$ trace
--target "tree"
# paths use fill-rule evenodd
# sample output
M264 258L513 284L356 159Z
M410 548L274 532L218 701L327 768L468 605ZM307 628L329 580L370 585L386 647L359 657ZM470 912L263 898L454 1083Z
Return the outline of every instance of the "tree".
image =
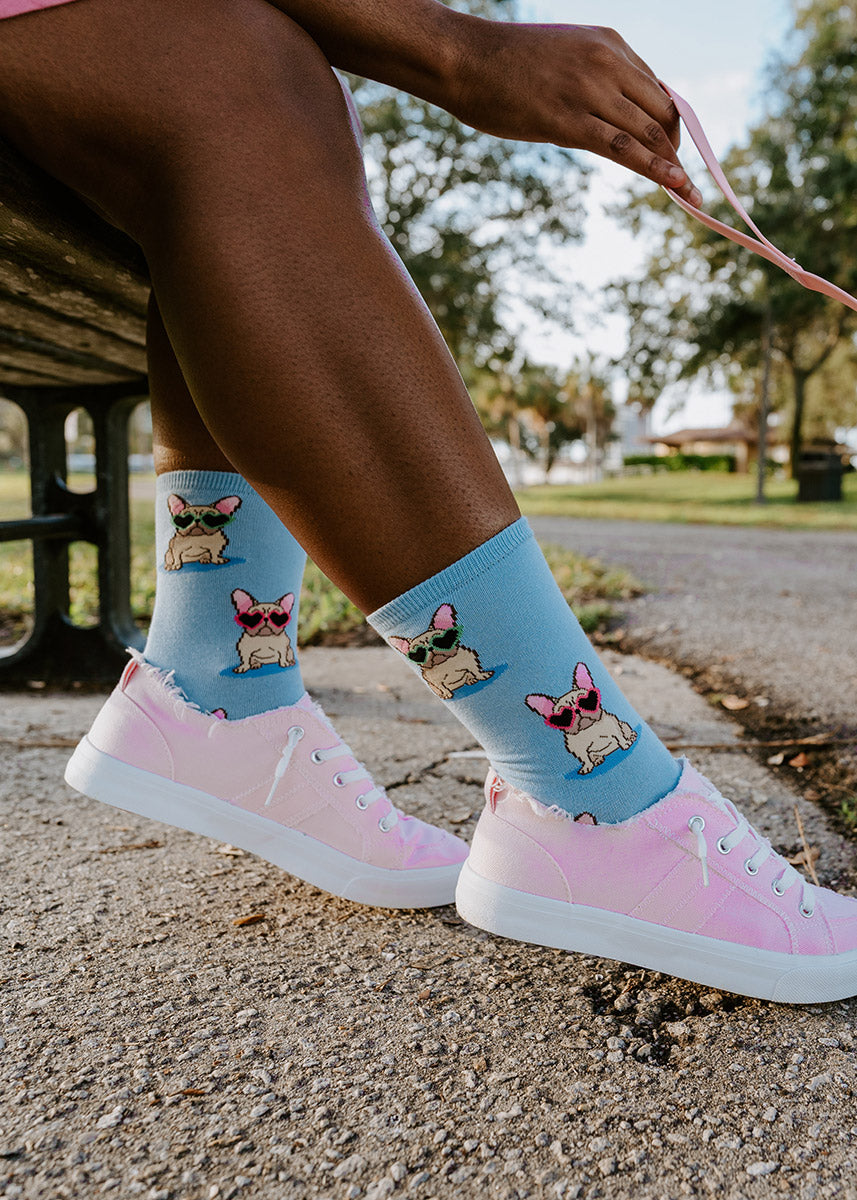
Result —
M571 442L585 440L591 461L597 469L612 432L616 411L607 382L595 361L577 362L565 376L557 367L531 363L526 359L516 363L505 353L494 357L479 375L471 389L477 409L488 432L504 439L514 451L521 451L541 464L546 480L563 447Z
M468 383L495 353L510 349L524 310L564 322L566 328L571 322L569 287L560 288L549 263L551 246L579 238L582 213L580 200L585 170L572 152L554 147L504 141L470 129L449 114L425 102L373 82L351 80L364 128L367 170L374 207L383 228L426 301ZM465 7L484 16L515 16L513 0L472 0Z
M664 195L642 197L637 193L624 213L633 228L655 227L659 242L642 277L619 284L615 293L631 319L630 340L623 364L629 372L632 400L649 407L666 385L707 372L728 383L761 369L766 315L768 309L774 366L788 377L791 420L791 462L797 464L808 404L823 393L810 385L833 356L840 365L840 380L857 325L857 315L839 304L803 290L777 269L712 233L674 208ZM783 56L770 67L769 117L752 132L745 147L732 150L725 162L727 174L758 224L772 240L801 262L853 293L857 287L857 90L854 86L857 55L857 10L836 0L810 0L799 8L796 33L797 51L792 61ZM736 219L724 201L706 207L723 221ZM822 410L812 416L814 426L830 424ZM857 415L853 385L849 394L855 422Z

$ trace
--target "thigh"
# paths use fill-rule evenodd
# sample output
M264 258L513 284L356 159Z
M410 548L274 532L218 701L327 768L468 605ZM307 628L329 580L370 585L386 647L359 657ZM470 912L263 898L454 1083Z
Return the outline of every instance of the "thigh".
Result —
M113 222L128 230L141 201L141 181L155 185L157 175L176 161L189 161L199 143L215 139L227 154L230 142L246 141L255 115L302 95L301 82L313 73L335 87L331 70L316 44L298 25L264 0L76 0L71 3L0 21L0 134L36 163L104 210Z

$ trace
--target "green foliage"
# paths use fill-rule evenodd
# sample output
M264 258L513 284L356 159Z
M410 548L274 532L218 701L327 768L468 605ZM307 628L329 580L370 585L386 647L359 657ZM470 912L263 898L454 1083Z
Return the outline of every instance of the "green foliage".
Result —
M732 472L736 470L736 457L730 454L712 455L690 454L679 452L667 455L641 454L625 456L623 462L626 467L648 467L655 471L709 471Z
M763 355L763 332L767 310L771 317L775 402L791 410L793 459L803 436L804 412L811 406L813 430L831 433L835 424L857 424L857 316L841 305L804 290L777 269L706 229L672 206L666 195L637 195L632 198L623 214L632 227L654 229L659 241L642 276L617 285L617 302L631 318L631 337L623 363L630 376L632 400L649 407L668 384L691 379L704 372L732 385L748 417L753 411ZM836 0L809 0L800 6L793 57L782 56L770 67L769 116L750 135L747 145L734 149L725 160L727 174L765 235L805 265L851 292L857 290L857 96L854 65L857 60L857 10ZM723 200L706 203L709 213L732 224L737 219Z
M636 583L625 570L610 568L556 546L545 551L563 593L587 631L605 627L613 616L611 601L635 594ZM307 562L300 602L300 645L368 640L363 615L311 561ZM151 477L134 476L131 509L132 562L131 566L132 610L141 628L146 630L153 608L156 576L154 543L153 484ZM25 635L30 627L34 596L32 558L29 542L0 543L0 644L9 645ZM75 542L70 552L71 616L77 624L91 624L97 620L97 560L94 546ZM0 479L0 521L28 515L28 478L25 471L6 472Z
M374 82L350 78L364 128L366 164L372 198L379 221L426 302L468 384L494 354L510 347L522 307L567 326L571 320L571 298L557 307L557 281L550 265L552 247L580 237L584 167L570 150L498 139L466 127L450 114L423 101ZM516 6L509 0L473 0L455 6L484 16L513 19Z
M593 360L574 363L571 370L565 373L555 367L533 364L526 359L516 362L512 350L494 355L485 368L477 372L471 385L471 393L486 430L541 463L547 476L564 444L585 438L593 450L601 451L611 437L616 410L602 366Z

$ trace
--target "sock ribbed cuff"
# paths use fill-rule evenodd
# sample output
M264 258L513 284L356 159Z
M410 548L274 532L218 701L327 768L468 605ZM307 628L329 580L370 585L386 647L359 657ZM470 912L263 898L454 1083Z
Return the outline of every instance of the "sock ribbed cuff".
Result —
M534 540L534 535L526 518L521 518L445 569L389 602L368 616L367 620L383 637L395 631L400 625L422 614L426 608L439 605L445 601L449 594L461 586L470 583L523 545Z

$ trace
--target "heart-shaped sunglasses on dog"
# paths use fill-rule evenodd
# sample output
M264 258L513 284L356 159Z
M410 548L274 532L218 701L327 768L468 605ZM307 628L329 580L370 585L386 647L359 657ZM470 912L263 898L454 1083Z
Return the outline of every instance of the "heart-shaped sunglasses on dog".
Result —
M601 695L599 689L593 687L577 698L570 705L565 705L558 711L550 714L544 718L544 723L549 727L562 730L572 730L582 716L593 715L601 708Z
M265 613L257 611L242 612L235 615L234 619L239 625L248 630L258 629L265 621L273 628L279 631L285 628L290 619L290 614L280 611L273 611Z
M206 511L199 514L186 510L171 515L171 519L175 528L180 531L187 531L195 524L199 525L209 532L219 531L234 519L234 514L226 514L215 511Z
M838 301L857 312L857 298L821 277L806 270L781 251L762 234L742 205L728 181L710 145L699 120L691 106L671 86L661 84L672 99L706 166L724 197L756 236L751 236L711 217L690 203L669 187L664 190L683 210L715 232L746 248L779 267L804 287Z

